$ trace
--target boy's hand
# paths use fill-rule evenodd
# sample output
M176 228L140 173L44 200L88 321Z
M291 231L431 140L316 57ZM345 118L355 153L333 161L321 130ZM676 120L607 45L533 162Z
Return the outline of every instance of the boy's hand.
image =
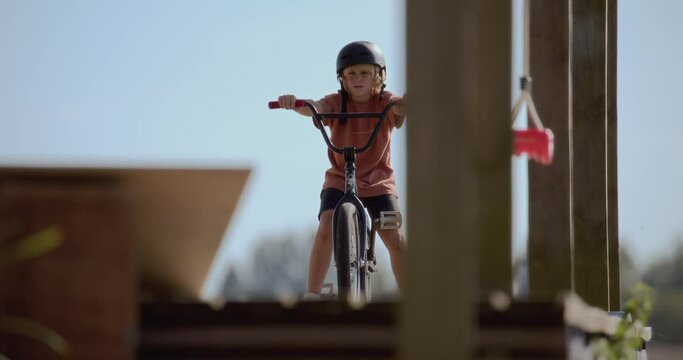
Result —
M297 99L294 95L283 95L278 98L278 102L281 107L285 109L293 110L296 107L294 106Z
M312 115L311 111L305 106L295 107L295 103L298 99L293 95L283 95L278 98L278 102L280 106L284 109L293 110L301 115L308 116ZM305 100L315 107L319 109L319 103L311 100Z

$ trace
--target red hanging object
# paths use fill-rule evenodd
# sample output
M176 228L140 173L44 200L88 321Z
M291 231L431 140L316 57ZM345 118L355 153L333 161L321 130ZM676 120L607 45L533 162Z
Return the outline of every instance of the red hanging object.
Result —
M551 165L554 153L554 136L551 130L544 127L536 110L531 93L531 78L527 75L520 79L521 94L512 111L512 118L513 124L516 119L523 104L527 104L527 117L534 126L534 128L524 129L513 129L513 154L517 156L526 154L530 160L534 160L543 165Z
M530 1L524 0L524 74L520 79L520 87L521 93L512 110L512 122L514 123L523 105L527 104L527 122L533 124L534 128L522 129L513 129L513 154L517 156L526 154L530 160L534 160L543 165L549 165L553 162L554 148L554 136L551 130L544 127L536 110L532 96L532 79L530 75Z
M552 163L554 152L554 136L551 130L547 128L536 129L535 127L531 129L517 130L513 130L513 141L514 155L520 156L518 155L526 154L528 158L536 161L543 165L549 165Z

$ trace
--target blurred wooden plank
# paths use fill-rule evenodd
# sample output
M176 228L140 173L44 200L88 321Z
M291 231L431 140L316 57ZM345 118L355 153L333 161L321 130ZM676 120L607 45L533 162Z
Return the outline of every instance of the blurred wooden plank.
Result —
M284 306L278 303L252 303L226 303L222 309L212 309L205 304L193 303L144 303L139 310L141 315L138 357L142 359L194 359L234 357L245 359L393 359L397 357L398 339L397 317L400 303L373 303L357 310L338 302L308 302ZM567 330L564 324L562 305L555 303L530 302L526 303L513 302L507 309L496 310L487 302L476 305L481 336L471 355L478 358L504 357L514 359L563 359L566 355ZM455 340L461 333L447 334Z
M532 85L534 102L544 125L553 131L555 144L554 160L551 166L544 166L529 161L529 234L528 253L529 275L529 295L532 300L554 300L560 290L571 290L571 233L570 210L570 185L569 72L569 0L528 0L530 4L530 72L533 79Z
M606 65L606 0L572 0L571 21L573 31L571 39L572 123L572 218L574 233L574 245L573 262L575 291L590 304L605 309L609 308L607 212L606 111Z
M189 359L220 358L267 359L394 359L396 354L395 303L372 303L361 309L354 309L340 302L309 302L294 304L286 307L278 303L260 302L238 303L226 303L222 308L214 310L205 304L197 303L163 303L156 302L141 304L140 340L138 351L138 358L171 359L180 358Z

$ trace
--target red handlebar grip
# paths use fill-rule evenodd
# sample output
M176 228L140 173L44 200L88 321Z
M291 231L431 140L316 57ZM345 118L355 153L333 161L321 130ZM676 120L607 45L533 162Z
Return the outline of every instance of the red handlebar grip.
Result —
M270 101L268 104L269 109L277 109L281 108L278 101ZM304 100L296 100L294 105L296 106L294 107L305 107L307 102Z

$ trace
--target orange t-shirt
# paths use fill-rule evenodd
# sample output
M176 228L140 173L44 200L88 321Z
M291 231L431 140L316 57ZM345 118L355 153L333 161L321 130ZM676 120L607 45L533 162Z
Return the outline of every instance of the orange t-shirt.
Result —
M378 133L375 142L366 152L356 155L356 177L358 197L367 197L390 194L398 197L395 175L390 162L390 154L391 136L393 128L401 128L404 118L390 111ZM379 118L350 118L342 125L339 119L324 119L323 124L330 128L332 143L338 147L352 146L361 147L367 142ZM328 157L332 167L326 171L323 189L334 188L342 191L346 190L344 178L345 166L344 156L328 149ZM376 96L366 103L356 103L348 99L347 104L347 112L382 112L388 102L398 99L389 92L383 92L382 98ZM337 93L326 96L319 101L323 109L316 109L322 113L336 113L341 112L341 94Z

